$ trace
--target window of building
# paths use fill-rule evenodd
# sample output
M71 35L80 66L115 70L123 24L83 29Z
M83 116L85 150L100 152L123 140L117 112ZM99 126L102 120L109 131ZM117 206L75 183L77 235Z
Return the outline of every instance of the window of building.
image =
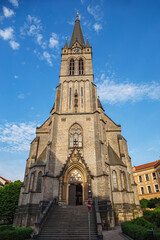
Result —
M144 187L139 188L141 189L141 194L144 194Z
M151 186L147 186L148 190L148 193L152 193Z
M81 87L81 105L83 108L83 87Z
M149 175L147 174L145 174L146 181L149 181Z
M159 192L159 187L157 183L155 186L155 191L158 192Z
M116 171L114 171L112 172L113 180L113 186L114 190L117 190L118 189L117 180L117 175Z
M33 190L34 186L34 184L35 174L33 173L31 173L30 182L29 190Z
M42 182L42 172L40 172L38 173L37 186L37 192L41 192Z
M83 60L81 58L79 61L79 75L83 75L84 73Z
M82 182L82 177L79 171L75 170L71 173L70 177L69 182L72 182L70 183L75 182L73 183L78 182Z
M121 172L121 178L122 184L122 188L126 190L127 188L127 181L125 172Z
M74 59L71 59L70 62L70 75L74 75Z
M153 171L152 176L154 180L158 179L156 177L156 173L154 172Z
M71 96L72 98L71 93L71 89L70 87L69 98L69 108L71 108Z
M142 182L142 176L139 176L139 182Z
M82 129L78 124L74 124L71 128L69 133L70 137L70 141L69 146L72 147L82 147Z

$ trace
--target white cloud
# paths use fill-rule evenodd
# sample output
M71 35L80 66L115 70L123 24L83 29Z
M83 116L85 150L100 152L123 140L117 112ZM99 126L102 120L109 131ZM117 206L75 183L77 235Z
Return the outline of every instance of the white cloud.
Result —
M102 25L98 23L95 23L93 26L94 30L98 33L102 28Z
M15 50L19 49L20 44L17 42L13 40L10 40L9 42L12 49Z
M3 30L0 29L0 38L1 36L4 40L8 40L13 38L13 33L14 31L12 27L9 27Z
M100 6L99 5L93 6L88 5L87 9L88 13L92 15L95 19L96 20L101 20L102 16L102 12Z
M14 12L14 11L4 6L3 7L3 12L5 17L8 18L12 17L15 13Z
M17 79L20 77L18 75L14 75L14 78Z
M37 38L38 35L38 38L40 38L39 33L40 35L40 31L42 30L41 20L33 16L29 15L28 15L25 24L24 22L24 26L20 29L22 37L23 36L27 35L29 36L33 36ZM42 39L42 36L41 37Z
M110 77L105 77L105 78L102 82L97 84L97 88L98 94L102 100L103 101L107 103L113 104L121 102L125 102L130 101L134 102L139 101L145 99L160 100L160 83L156 82L153 82L149 84L145 83L140 84L128 83L117 83L112 79L108 78ZM105 76L101 77L104 78L104 77Z
M15 50L19 49L20 44L14 40L14 31L12 27L9 27L3 30L0 29L0 37L1 37L5 40L10 40L9 43L12 49Z
M14 7L18 7L19 5L19 4L18 0L9 0L9 1Z
M46 41L43 41L43 36L41 32L42 31L42 27L41 20L36 17L29 15L28 15L23 27L21 27L20 32L21 32L21 36L25 36L27 35L34 38L36 43L44 49L46 48Z
M58 35L54 33L52 33L52 36L49 40L49 47L52 48L56 47L57 48L59 46Z
M17 97L17 98L22 99L26 98L24 97L26 96L22 93L20 93Z
M6 123L5 125L1 126L0 127L0 142L1 144L0 151L6 151L10 152L19 151L24 151L29 150L30 146L30 142L32 141L35 136L35 130L36 124L32 122L27 124L25 123L21 123L17 124L13 123Z
M46 51L44 51L43 54L43 58L46 59L47 63L51 66L54 64L52 64L51 55Z

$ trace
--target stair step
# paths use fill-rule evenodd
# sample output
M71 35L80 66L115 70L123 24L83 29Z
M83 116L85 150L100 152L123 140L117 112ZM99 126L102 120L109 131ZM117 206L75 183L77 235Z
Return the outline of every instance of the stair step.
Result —
M54 208L53 208L50 213L38 237L38 240L87 240L89 239L88 226L88 210L86 206L66 206L62 207L58 206ZM93 240L97 240L97 231L95 221L94 214L91 210L90 218L91 226L91 239Z

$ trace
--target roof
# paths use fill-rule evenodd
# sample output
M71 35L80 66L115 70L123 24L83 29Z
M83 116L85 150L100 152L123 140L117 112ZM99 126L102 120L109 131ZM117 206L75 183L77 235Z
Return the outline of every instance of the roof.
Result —
M135 167L135 170L139 170L151 167L153 167L158 163L160 163L160 160L158 160L153 162L152 162L141 165L137 166L133 166Z
M98 100L98 108L100 108L104 111L103 107L100 101L99 96L97 100Z
M64 48L68 48L67 38L66 37L66 41L64 47Z
M87 37L86 47L90 47L90 45Z
M4 180L5 182L10 183L12 182L0 176L0 178Z
M78 41L79 44L83 47L85 47L85 43L82 31L80 24L79 16L77 14L77 16L74 27L72 35L70 42L69 47L70 48L73 46L76 41Z
M109 144L108 149L108 153L111 166L112 165L120 165L126 167L126 166L123 162L118 156L111 146Z

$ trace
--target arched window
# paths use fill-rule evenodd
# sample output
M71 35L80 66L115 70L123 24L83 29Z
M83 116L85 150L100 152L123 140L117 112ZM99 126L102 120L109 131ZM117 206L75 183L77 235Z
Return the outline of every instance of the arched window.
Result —
M29 190L33 191L32 190L34 189L34 185L35 173L31 173L30 182Z
M117 175L116 171L114 171L112 172L113 182L113 186L114 190L117 190L118 189L117 180Z
M70 62L70 75L74 75L74 59L71 59Z
M38 173L37 186L37 192L41 192L42 180L42 172L40 172Z
M81 58L79 61L79 75L83 75L84 74L84 70L83 61Z
M77 124L75 124L70 128L69 135L69 140L70 138L69 146L72 147L82 147L82 131L81 127Z
M127 182L125 181L127 181L125 172L121 172L122 186L122 188L126 190L127 188Z

